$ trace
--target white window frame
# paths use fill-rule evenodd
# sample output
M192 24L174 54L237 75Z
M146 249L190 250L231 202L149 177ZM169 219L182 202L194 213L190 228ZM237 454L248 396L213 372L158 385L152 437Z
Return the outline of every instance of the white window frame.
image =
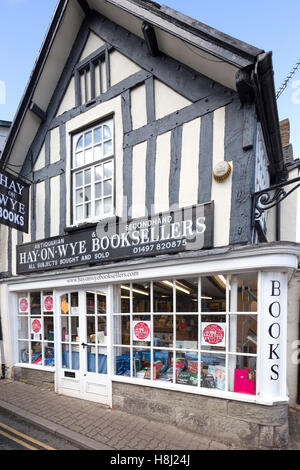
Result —
M232 398L243 401L258 401L260 393L260 358L259 354L260 322L260 316L258 304L256 312L246 312L235 310L231 310L230 297L230 276L235 274L223 274L226 279L226 307L225 311L219 312L202 312L201 299L201 278L206 276L192 276L198 278L198 312L177 312L176 303L176 281L180 278L164 278L173 283L173 311L168 313L164 312L154 312L153 305L153 284L155 280L149 281L150 287L150 312L133 312L133 284L140 283L122 283L130 286L130 313L113 313L113 325L115 325L114 317L130 316L130 345L118 344L115 341L115 330L112 340L112 380L115 381L140 385L180 391L197 394L227 398ZM175 370L173 370L173 382L160 382L153 379L153 354L155 350L163 350L173 353L173 361L177 352L184 353L192 353L198 356L198 385L196 386L177 384L175 378ZM229 325L230 317L237 316L251 315L257 316L257 348L255 354L230 351L230 338ZM243 394L229 390L229 357L244 357L253 357L256 361L256 391L255 395ZM200 340L202 328L201 322L202 316L211 316L224 316L226 319L226 346L223 351L208 351L201 348L201 342ZM201 375L200 370L201 358L201 354L212 354L214 353L220 355L224 355L225 369L225 390L201 387L200 381ZM198 316L198 349L183 349L176 347L176 315L194 315ZM173 315L173 348L154 346L153 340L154 318L155 315ZM146 315L150 317L151 326L151 346L137 346L133 344L132 331L132 326L133 316ZM151 379L140 379L133 376L133 351L138 349L149 350L151 359ZM117 348L130 351L130 376L115 375L115 352ZM253 274L257 275L257 289L258 291L259 274L256 270Z
M17 338L17 355L18 359L17 363L20 367L29 368L33 370L47 370L54 371L56 366L55 343L56 340L55 335L55 310L53 305L52 314L48 314L43 308L43 299L46 294L49 295L50 290L42 290L36 291L32 290L18 294L16 306L17 306L16 322ZM31 339L31 320L34 318L41 318L42 328L41 333L42 339L40 340ZM32 363L31 343L37 343L41 344L42 354L42 365ZM31 311L30 294L40 294L41 315L32 315ZM44 365L45 357L45 345L50 343L53 348L54 354L54 366ZM53 340L46 340L44 335L45 319L48 318L52 318L53 322ZM20 343L25 343L28 345L29 353L28 363L20 361ZM19 322L23 318L27 319L27 339L19 338ZM28 312L23 314L19 312L19 298L24 296L28 301ZM54 293L52 289L52 296L54 302Z
M114 120L112 118L105 121L101 122L73 135L72 138L72 156L71 169L72 197L72 217L73 221L72 225L75 226L86 223L90 223L97 222L101 220L113 217L115 212L115 151L114 128ZM100 143L94 143L94 131L99 128L106 126L110 127L112 137L109 139L104 139L103 130L101 144L103 146L105 142L112 141L112 150L110 154L97 159L79 166L75 166L76 149L76 145L81 137L84 137L87 133L92 132L92 143L90 147L86 147L93 149ZM96 200L95 193L96 185L97 181L95 179L95 167L102 165L112 162L112 177L110 178L102 179L102 186L105 181L111 180L112 184L112 194L106 198L112 198L111 211L104 214L103 205L105 198L102 190L102 196L96 199L102 202L102 211L100 215L95 215ZM76 218L76 208L82 205L85 211L85 203L79 204L76 203L76 191L79 187L76 187L75 179L77 174L82 173L84 177L85 171L91 169L91 180L90 184L85 185L83 180L82 189L90 185L91 191L91 196L90 201L91 209L91 213L90 217L85 217L83 213L83 218L79 219Z

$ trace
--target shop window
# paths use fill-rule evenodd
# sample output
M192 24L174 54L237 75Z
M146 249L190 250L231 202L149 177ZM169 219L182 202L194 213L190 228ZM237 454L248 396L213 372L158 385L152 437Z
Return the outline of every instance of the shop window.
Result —
M199 278L171 279L119 286L119 302L122 312L114 314L114 365L115 375L122 376L135 381L150 380L157 384L164 382L187 391L191 388L201 390L212 389L218 393L231 392L250 394L256 394L257 342L257 273L235 276L221 273ZM245 382L244 389L241 383L244 379L252 382Z
M73 219L75 224L93 220L99 220L106 217L112 216L114 212L114 138L113 119L74 136L73 141Z
M53 295L52 292L45 291L41 292L28 292L19 294L18 299L18 311L17 315L18 325L18 362L22 364L27 364L32 366L51 367L55 367L54 340Z

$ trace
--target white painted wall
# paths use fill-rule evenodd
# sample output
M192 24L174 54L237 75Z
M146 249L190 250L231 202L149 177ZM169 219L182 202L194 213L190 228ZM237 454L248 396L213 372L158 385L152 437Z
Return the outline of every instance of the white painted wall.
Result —
M157 143L156 159L155 180L155 213L163 212L169 210L169 187L170 169L171 147L171 134L172 133L168 132L157 137Z
M146 184L145 184L147 176L146 173L146 163L147 141L133 147L133 163L132 204L132 214L133 218L143 217L147 214L145 208L146 202L145 198L146 194Z
M214 224L214 247L225 246L229 244L231 206L232 180L232 172L231 175L224 181L220 183L215 181L212 177L212 199L215 203ZM225 161L225 107L224 107L214 111L213 134L213 169L217 163Z
M59 235L60 223L60 200L63 196L60 192L60 175L55 177L51 178L50 183L51 204L50 205L50 236L53 237Z
M180 179L179 202L179 207L185 207L197 204L198 200L199 163L200 135L201 119L199 118L183 125L182 146L181 172Z
M156 119L160 119L171 113L175 112L188 106L192 104L189 100L185 98L175 91L160 81L156 79L154 81L155 99Z

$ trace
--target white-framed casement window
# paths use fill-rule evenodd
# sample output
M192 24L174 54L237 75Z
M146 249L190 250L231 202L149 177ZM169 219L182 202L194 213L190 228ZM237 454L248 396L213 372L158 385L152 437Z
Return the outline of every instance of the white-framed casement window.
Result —
M209 389L220 394L233 393L254 396L259 393L258 374L258 351L257 347L258 327L257 288L257 272L235 275L224 274L190 278L180 278L119 285L119 299L118 311L114 313L114 326L113 365L115 378L137 382L142 385L148 382L166 388L198 391L205 394Z
M54 308L53 293L50 291L40 291L36 292L26 292L18 294L18 310L17 315L18 337L18 362L33 367L49 367L53 368L55 365L55 355L54 316Z
M73 224L86 222L97 221L107 217L111 217L114 213L114 127L113 118L81 132L73 136L73 154L72 171L73 193Z

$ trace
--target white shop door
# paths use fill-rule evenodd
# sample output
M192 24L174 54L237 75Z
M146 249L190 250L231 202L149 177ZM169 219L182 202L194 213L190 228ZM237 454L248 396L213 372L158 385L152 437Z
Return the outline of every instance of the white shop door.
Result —
M95 290L82 290L57 294L57 308L59 329L58 333L57 356L58 361L57 390L60 393L93 401L108 405L111 405L108 369L108 319L109 303L108 288L102 287Z

